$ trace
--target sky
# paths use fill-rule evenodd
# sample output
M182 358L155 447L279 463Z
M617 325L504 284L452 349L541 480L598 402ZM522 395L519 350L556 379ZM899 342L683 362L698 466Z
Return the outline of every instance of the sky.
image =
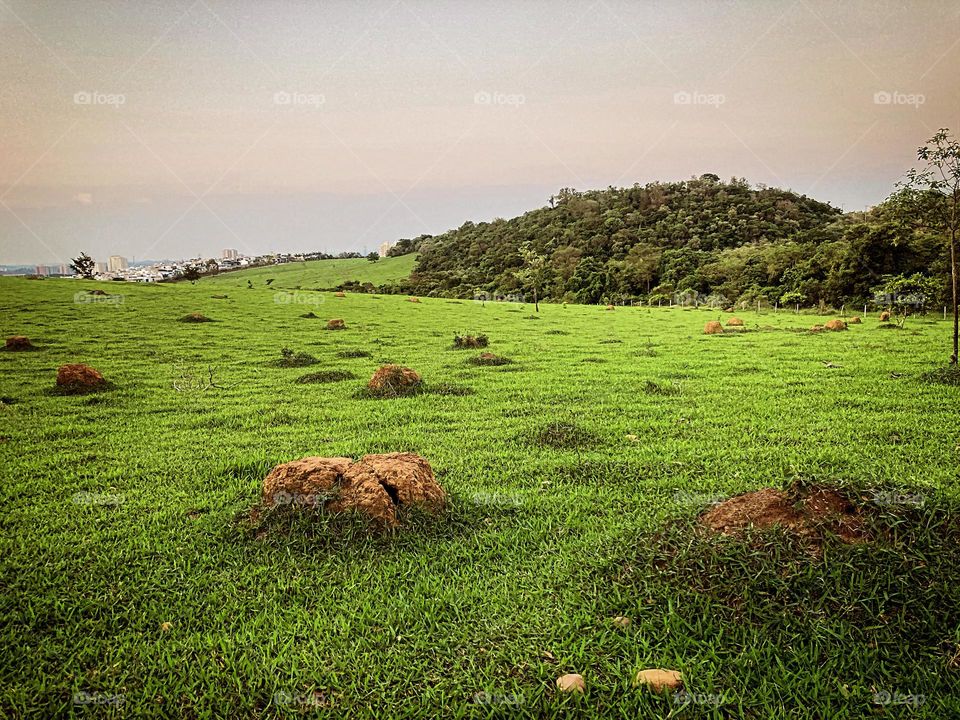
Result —
M136 259L215 257L226 247L245 253L372 251L384 242L523 212L544 205L559 188L590 189L686 179L706 172L794 190L854 211L881 202L916 159L916 149L941 126L960 131L960 2L722 0L686 1L388 0L384 2L293 0L0 0L0 264L64 263L84 250L100 260L114 254Z

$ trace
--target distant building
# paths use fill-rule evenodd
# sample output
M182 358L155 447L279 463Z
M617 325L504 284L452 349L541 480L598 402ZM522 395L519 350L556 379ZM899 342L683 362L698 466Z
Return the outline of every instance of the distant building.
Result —
M108 272L114 272L127 269L128 265L127 259L121 256L110 256L108 262Z
M95 272L98 274L105 274L108 270L106 264L102 262L95 262Z
M38 276L45 276L49 275L49 270L48 266L36 265L34 274Z
M386 257L390 249L395 243L395 241L386 241L380 245L378 249L378 253L380 257Z
M238 250L234 249L222 249L222 259L229 260L234 260L238 259L239 255Z

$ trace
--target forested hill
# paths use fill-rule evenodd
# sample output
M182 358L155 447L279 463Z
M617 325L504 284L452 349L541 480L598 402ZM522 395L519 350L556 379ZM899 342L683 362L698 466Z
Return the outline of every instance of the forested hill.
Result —
M510 293L526 287L515 274L533 254L544 259L542 298L580 302L614 302L692 292L703 296L714 294L730 301L760 298L776 303L786 293L792 303L841 302L868 296L883 274L925 271L938 257L930 242L915 248L891 226L878 227L870 216L843 216L838 208L788 190L752 186L743 178L722 183L714 174L687 181L582 192L566 189L550 199L550 204L513 219L466 224L440 235L400 241L394 253L417 251L420 255L406 290L420 294L470 297L477 291Z

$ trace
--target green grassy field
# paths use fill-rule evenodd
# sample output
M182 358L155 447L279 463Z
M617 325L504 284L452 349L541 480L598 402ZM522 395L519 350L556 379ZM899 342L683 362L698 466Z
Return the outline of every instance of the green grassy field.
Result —
M960 716L960 560L957 556L960 388L926 383L919 374L945 361L949 328L942 320L909 319L902 330L882 329L875 315L846 332L809 334L815 316L744 312L747 332L705 337L702 327L717 311L545 306L467 302L298 291L294 301L277 293L304 284L292 265L165 286L0 278L3 333L29 335L39 351L0 354L3 475L0 717L444 717L831 718ZM272 465L307 455L349 455L412 450L428 458L452 501L440 517L409 516L398 530L384 534L353 519L288 512L257 525L247 516ZM714 498L797 481L919 497L923 502L874 502L877 542L848 546L834 541L814 558L783 532L742 540L705 538L693 529L696 516ZM380 400L357 395L376 368L387 361L420 371L430 391L414 397ZM59 364L89 362L114 384L106 391L80 397L52 393ZM649 666L681 670L692 698L685 702L630 687L635 671ZM499 368L468 364L475 351L449 350L455 333L487 333L491 350L514 361ZM321 362L306 369L275 367L283 347L312 354ZM567 671L584 674L584 696L558 695L553 680ZM298 384L298 376L320 370L345 370L356 378L325 384ZM74 300L95 286L123 297L115 302ZM217 322L189 325L176 319L199 311ZM344 318L346 331L324 331L326 318ZM626 630L612 624L616 615L633 620Z
M376 286L401 281L409 277L415 263L416 255L411 254L402 256L382 259L372 263L366 259L338 259L292 263L228 272L205 279L205 283L222 288L239 287L246 288L248 280L255 285L259 285L272 278L271 287L290 290L312 288L327 289L334 288L347 281L368 282Z

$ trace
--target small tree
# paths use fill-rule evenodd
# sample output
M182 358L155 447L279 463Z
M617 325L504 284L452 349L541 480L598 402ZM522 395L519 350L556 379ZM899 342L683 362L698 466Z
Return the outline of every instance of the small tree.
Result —
M535 311L539 313L539 299L541 291L548 281L550 276L550 270L545 257L537 253L526 242L520 250L523 266L514 272L514 276L522 286L531 288L534 297Z
M202 277L200 268L192 264L185 267L183 274L183 278L194 284Z
M378 262L380 258L379 254L376 252L370 252L366 257L368 261L373 262Z
M953 315L953 329L951 365L956 365L958 360L958 339L960 335L960 316L958 312L958 235L960 231L960 142L951 136L948 129L942 128L918 150L917 157L926 164L920 169L911 169L903 182L899 183L889 203L901 218L919 228L923 228L944 236L948 243L951 271L951 300Z
M96 272L96 263L87 253L81 253L78 257L72 260L70 267L74 274L84 279L93 279Z

